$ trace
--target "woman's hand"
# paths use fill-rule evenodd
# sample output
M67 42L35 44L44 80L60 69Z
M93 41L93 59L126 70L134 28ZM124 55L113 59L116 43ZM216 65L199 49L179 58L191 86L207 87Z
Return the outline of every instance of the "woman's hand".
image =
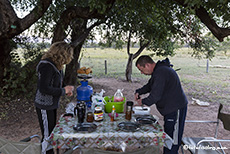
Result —
M68 96L72 96L73 94L74 86L71 86L69 85L64 87L66 95Z

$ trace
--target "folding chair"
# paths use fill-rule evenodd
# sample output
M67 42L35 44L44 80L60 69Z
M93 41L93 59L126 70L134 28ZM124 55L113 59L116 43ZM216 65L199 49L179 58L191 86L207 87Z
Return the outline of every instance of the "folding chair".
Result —
M157 146L147 146L147 147L135 150L136 151L123 152L109 151L98 149L93 148L89 149L84 149L80 150L82 151L82 154L125 154L123 153L128 154L160 154L159 147Z
M229 142L230 144L230 138L229 140L219 139L217 137L218 133L219 121L221 120L223 123L225 129L230 131L230 114L222 112L223 106L224 105L220 104L218 112L217 120L215 121L210 121L192 120L187 120L184 122L199 123L212 123L216 125L214 137L183 137L182 140L182 144L181 149L183 154L184 154L183 148L186 147L187 151L188 149L191 154L225 154L224 148L222 147L221 142Z
M120 149L118 149L111 147L111 149L103 150L105 149L92 148L88 148L86 149L81 147L83 146L79 145L72 148L73 149L69 149L63 154L71 154L77 150L78 150L78 153L85 154L159 154L161 153L160 150L159 146L147 146L143 148L137 149L130 151L122 152L117 152L122 150Z
M20 142L9 141L0 137L0 154L40 154L41 152L41 148L40 139L38 135L34 135L25 139L20 141ZM35 137L39 139L39 143L29 142L32 138L36 138Z
M10 141L5 139L1 137L0 138L0 154L41 154L41 140L39 136L40 135L33 135L31 136L19 141L20 142ZM65 152L62 153L64 154L72 154L74 150L75 150L79 147L75 147L74 149L71 149ZM29 141L34 138L37 138L38 140L38 142L29 142Z

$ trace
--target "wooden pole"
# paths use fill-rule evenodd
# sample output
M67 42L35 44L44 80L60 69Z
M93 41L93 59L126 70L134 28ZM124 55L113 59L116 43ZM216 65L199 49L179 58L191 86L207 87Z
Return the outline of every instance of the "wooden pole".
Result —
M209 59L207 59L206 72L207 74L209 71Z

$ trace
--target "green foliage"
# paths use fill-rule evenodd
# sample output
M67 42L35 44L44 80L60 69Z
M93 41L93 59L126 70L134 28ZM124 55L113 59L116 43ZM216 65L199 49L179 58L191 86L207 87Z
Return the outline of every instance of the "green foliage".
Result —
M226 56L227 56L227 52L230 48L230 40L228 39L225 41L221 42L217 42L217 49L216 47L217 52L223 51Z
M190 42L190 44L189 44L193 49L194 52L193 52L192 56L194 56L198 58L201 58L203 54L205 56L204 58L212 59L215 55L215 51L216 51L217 44L215 40L209 37L204 37L201 39L196 39L195 42Z
M216 42L207 38L203 38L202 31L204 26L201 24L200 20L196 18L195 9L201 8L201 6L207 10L210 16L214 19L216 23L222 27L229 27L230 16L229 9L229 2L225 0L216 1L216 0L201 1L197 0L185 0L186 8L175 1L167 0L144 0L117 0L113 6L111 11L106 12L106 22L98 28L99 32L103 37L101 43L102 47L112 47L120 49L127 42L128 34L132 33L133 42L148 41L150 39L151 43L148 48L150 50L157 55L172 55L175 48L175 42L180 39L181 44L185 45L189 45L194 48L193 56L197 57L206 56L207 58L211 58L215 55L214 50L216 45L211 43ZM78 6L88 8L92 11L96 8L99 13L105 13L107 7L108 0L77 0L73 1L69 0L54 0L50 7L41 19L35 24L35 28L33 28L33 34L41 36L51 37L51 33L54 31L54 27L60 18L60 15L66 10L74 6ZM36 6L37 1L33 0L11 0L11 2L17 10L27 11ZM66 33L70 34L71 26ZM67 31L65 28L63 31Z
M76 6L77 7L85 8L85 11L88 11L87 8L90 11L97 10L97 12L103 14L109 6L109 5L107 2L107 0L73 0L54 0L53 2L45 13L44 16L35 23L33 29L31 29L31 33L34 35L42 37L45 37L43 36L50 38L54 35L51 34L54 32L56 24L63 24L59 22L61 16L63 12ZM65 31L67 35L67 36L72 33L70 32L73 30L70 26L66 28L63 27L63 31ZM70 16L72 15L70 14L69 14Z
M21 1L17 0L10 0L11 3L17 11L23 11L21 12L26 11L28 11L35 7L37 3L37 1L35 0L19 0Z
M11 52L11 56L12 58L10 66L7 70L4 75L5 77L3 83L4 81L4 85L0 90L0 95L3 96L10 97L14 97L19 95L23 95L26 97L32 97L34 94L33 90L34 91L36 87L36 79L37 81L36 72L36 66L41 57L41 52L48 45L41 43L42 44L30 43L27 40L27 43L23 42L17 42L18 40L29 39L27 38L22 38L20 39L16 38L15 40L18 44L18 49Z
M99 10L97 11L102 14L107 10L105 9L109 6L106 5L107 1L108 0L89 0L88 3L90 7L91 12L93 9Z
M34 90L34 86L33 86L36 81L35 78L35 76L27 76L30 74L35 74L35 71L30 68L19 68L19 67L15 65L16 66L11 66L11 68L7 69L7 71L5 75L9 78L7 78L4 79L4 83L5 83L0 92L2 96L10 97L14 97L18 95L23 95L26 97L31 97L32 95L32 93L30 93Z
M167 57L168 56L173 56L175 55L174 51L176 47L175 42L170 41L172 40L168 40L164 42L159 43L161 44L155 43L154 45L154 43L150 45L147 49L150 50L155 51L149 55L154 56L152 55L161 56Z

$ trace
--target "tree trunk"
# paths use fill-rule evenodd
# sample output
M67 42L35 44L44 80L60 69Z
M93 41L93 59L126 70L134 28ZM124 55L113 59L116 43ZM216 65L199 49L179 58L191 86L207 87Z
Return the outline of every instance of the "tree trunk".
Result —
M5 74L7 70L7 68L11 67L10 66L11 58L10 54L11 50L10 40L6 39L7 40L1 40L0 43L0 50L2 54L1 53L0 60L0 87L2 88L4 85L4 79L6 76L6 74Z
M131 76L132 74L132 68L133 58L133 54L129 54L128 62L126 68L126 79L128 82L132 82Z
M21 19L17 17L16 13L9 0L1 0L0 3L0 55L1 53L0 60L0 87L2 88L4 85L4 78L8 78L6 72L9 67L11 60L10 52L13 47L11 43L11 39L23 32L23 31L27 29L39 19L40 19L48 8L49 6L52 2L52 0L42 0L38 1L37 6L32 9L28 15Z
M80 65L78 61L80 54L83 43L83 42L80 44L76 47L75 46L74 53L74 58L71 62L71 63L66 66L65 76L64 79L64 83L67 85L74 85L78 84L76 83L77 79L76 81L77 77L77 69L79 69Z
M74 52L74 58L71 62L71 63L66 66L65 78L64 79L65 84L71 85L75 85L77 80L77 70L79 67L79 62L78 62L81 50L84 42L86 38L86 36L76 47L75 45ZM79 38L84 32L88 28L86 27L87 23L87 20L79 19L75 19L71 26L72 26L73 31L71 36L72 38L71 42L73 42Z
M127 52L129 56L128 61L126 67L126 79L128 82L132 82L131 76L132 74L132 64L134 59L138 57L141 53L150 43L150 41L146 42L147 43L140 42L140 47L136 53L135 54L131 54L130 50L131 34L130 32L127 45Z
M131 39L132 31L129 32L129 33L127 45L127 53L129 57L128 60L126 68L126 72L125 76L126 74L126 79L128 82L132 82L131 76L132 72L132 68L133 54L130 53L130 47Z

